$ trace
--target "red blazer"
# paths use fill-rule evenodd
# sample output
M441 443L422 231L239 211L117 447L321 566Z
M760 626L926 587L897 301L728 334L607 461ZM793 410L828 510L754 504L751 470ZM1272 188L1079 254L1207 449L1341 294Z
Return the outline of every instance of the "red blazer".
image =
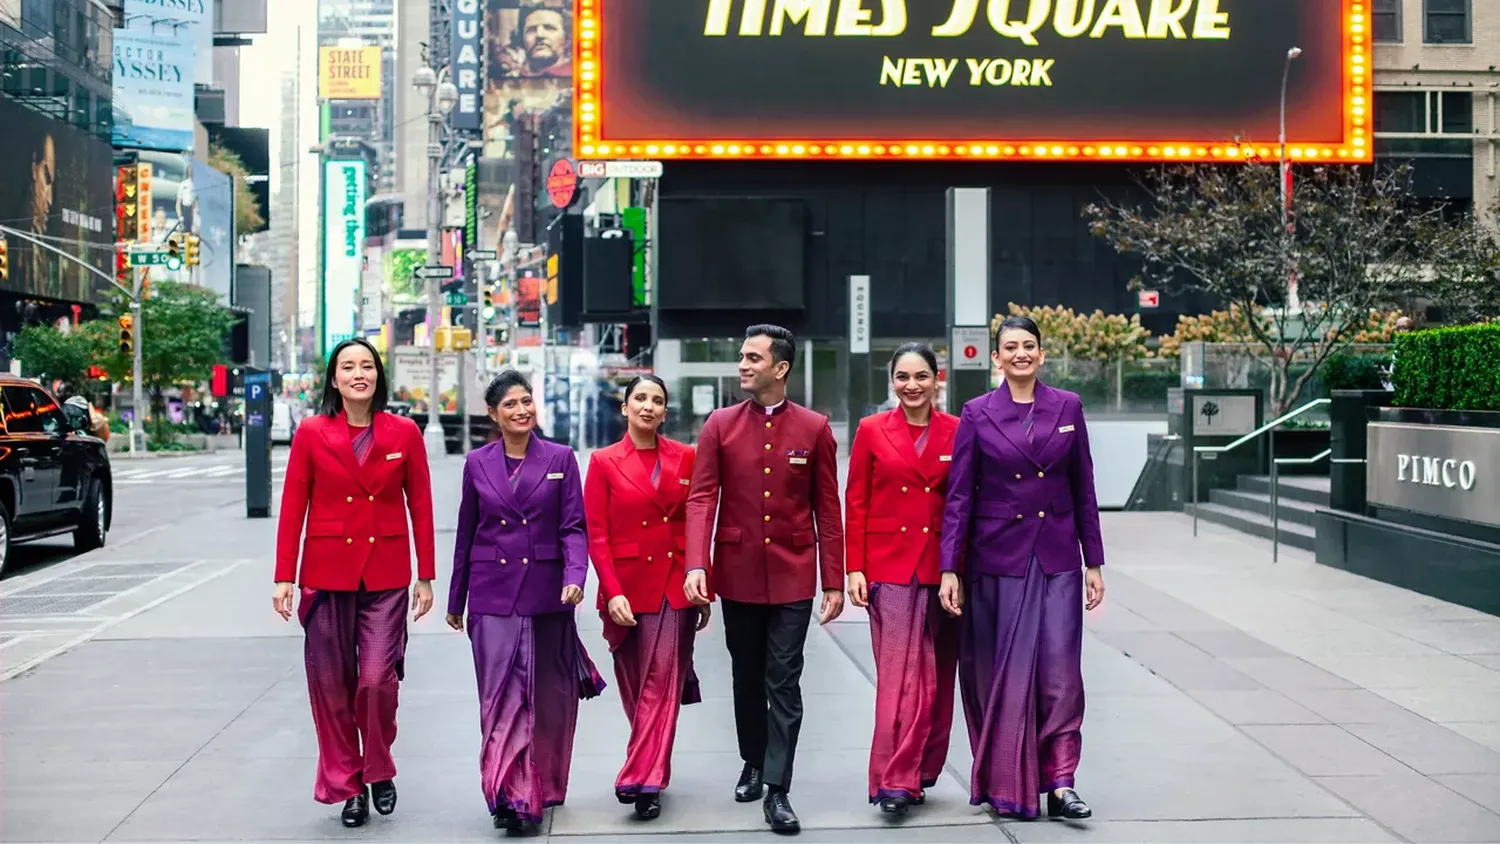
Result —
M658 436L657 456L662 466L658 484L653 487L649 473L628 438L592 453L585 478L584 493L589 552L600 583L597 605L603 611L610 599L624 594L634 614L660 612L664 596L673 609L685 609L691 605L682 588L685 577L686 516L685 505L694 463L692 447Z
M845 542L848 572L864 572L868 581L908 585L914 576L921 585L937 585L940 580L940 538L954 436L959 418L934 409L922 455L918 455L902 409L898 408L862 419L853 440L847 477Z
M752 400L713 412L701 430L687 505L687 570L705 569L721 597L744 603L787 604L814 597L820 570L823 589L843 589L844 547L836 464L837 447L826 417L788 401L769 414Z
M306 417L294 435L283 488L277 535L275 582L297 581L306 588L355 592L362 583L369 591L403 588L411 583L411 543L415 541L418 579L430 580L435 577L433 512L430 476L423 437L416 424L407 418L384 412L373 415L374 443L363 466L356 461L345 414L332 418L320 415ZM411 516L412 537L408 536L407 511ZM299 541L302 564L298 581Z

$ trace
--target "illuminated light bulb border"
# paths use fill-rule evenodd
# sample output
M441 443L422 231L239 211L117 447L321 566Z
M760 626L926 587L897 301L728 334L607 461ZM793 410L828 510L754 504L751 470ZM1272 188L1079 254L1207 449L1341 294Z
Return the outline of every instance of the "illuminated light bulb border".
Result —
M812 159L879 160L893 158L991 160L1093 160L1162 162L1274 160L1275 149L1186 139L1144 143L1102 139L1038 140L1009 142L992 138L963 141L846 139L831 142L808 139L708 140L633 139L619 142L603 137L604 109L600 95L604 65L599 8L604 0L576 0L577 38L575 44L575 63L580 69L575 80L574 113L575 153L579 159L639 158L745 160ZM1366 42L1366 0L1345 0L1344 111L1345 142L1336 144L1291 143L1287 148L1288 159L1303 161L1335 159L1359 163L1372 161L1368 92L1369 52Z

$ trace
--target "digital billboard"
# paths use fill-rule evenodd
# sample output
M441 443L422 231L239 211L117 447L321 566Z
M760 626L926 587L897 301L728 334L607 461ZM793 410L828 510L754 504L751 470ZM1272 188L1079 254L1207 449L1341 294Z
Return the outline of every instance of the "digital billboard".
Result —
M1369 161L1371 157L1369 0L897 0L576 0L575 156L579 158L773 158L1231 160L1277 155L1284 94L1288 156L1294 160Z
M365 208L367 184L366 163L362 160L328 160L324 166L323 297L322 340L324 353L330 352L339 342L354 336L359 312L359 294L363 268L363 253L365 242Z

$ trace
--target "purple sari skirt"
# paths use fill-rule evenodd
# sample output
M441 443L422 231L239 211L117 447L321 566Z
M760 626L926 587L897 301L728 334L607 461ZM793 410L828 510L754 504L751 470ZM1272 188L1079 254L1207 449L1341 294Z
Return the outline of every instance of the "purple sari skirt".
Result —
M989 805L998 813L1030 818L1040 815L1040 794L1072 785L1080 757L1084 699L1081 665L1083 605L1083 571L1079 570L1056 575L1045 574L1034 556L1025 577L976 576L966 579L959 671L960 687L974 759L971 782L971 805Z
M958 624L939 605L936 586L920 586L914 578L911 584L871 583L868 614L877 676L875 726L870 753L868 795L871 803L894 797L917 799L937 781L946 760L954 710L954 691L958 644Z
M579 701L597 696L605 686L580 640L573 611L530 616L470 614L468 624L479 692L482 747L480 763L482 787L491 814L507 808L522 818L540 824L545 808L562 804L566 795Z
M601 612L610 644L621 701L631 730L626 752L626 760L616 779L615 791L622 800L640 793L658 793L668 786L671 776L671 758L681 705L699 703L701 695L692 662L699 608L673 609L664 599L658 612L635 614L636 626L624 629L613 623L606 612Z

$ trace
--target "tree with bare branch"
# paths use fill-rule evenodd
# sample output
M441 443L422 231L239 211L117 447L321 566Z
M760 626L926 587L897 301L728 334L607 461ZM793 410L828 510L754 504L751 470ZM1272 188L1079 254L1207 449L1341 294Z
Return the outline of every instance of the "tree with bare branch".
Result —
M1269 397L1278 415L1290 409L1325 360L1369 324L1372 313L1409 308L1419 299L1439 304L1478 301L1484 294L1476 288L1487 277L1493 284L1492 235L1469 218L1450 223L1439 208L1424 207L1410 190L1410 169L1317 165L1297 167L1290 225L1283 225L1278 166L1254 162L1234 165L1195 164L1166 167L1152 172L1142 183L1150 196L1146 205L1092 204L1084 212L1094 234L1141 261L1141 272L1131 285L1204 292L1230 307L1262 318L1245 320L1256 358L1270 371ZM1294 278L1297 296L1289 295Z

